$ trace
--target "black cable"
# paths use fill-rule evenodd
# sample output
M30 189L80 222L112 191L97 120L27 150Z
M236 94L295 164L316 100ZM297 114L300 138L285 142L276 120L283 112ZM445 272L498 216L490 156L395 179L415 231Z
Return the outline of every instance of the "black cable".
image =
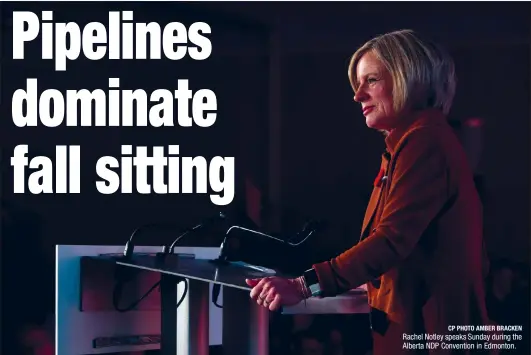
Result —
M116 281L113 288L113 306L116 311L121 312L126 312L130 311L134 309L155 289L160 285L160 281L156 282L146 293L137 300L131 303L128 307L122 308L119 307L119 300L121 299L123 287L127 280L124 280L124 275L119 270L116 277ZM135 236L139 233L140 230L150 227L161 225L157 223L152 223L137 227L133 232L126 243L123 254L125 260L130 260L133 254L135 245L134 240Z
M218 308L222 309L224 307L218 303L218 299L221 291L221 284L217 283L213 283L212 294L212 303ZM215 282L218 278L218 276L219 266L226 265L228 264L227 261L221 258L217 259L209 260L217 266L214 278Z
M122 308L119 307L119 300L121 299L123 287L126 282L123 275L119 273L116 281L113 288L113 306L116 311L121 312L126 312L130 311L134 309L155 289L160 286L160 281L156 282L146 293L137 300L131 303L128 307ZM152 223L137 227L133 232L126 243L124 250L123 255L126 260L130 260L133 254L135 245L134 240L135 236L139 233L139 231L146 228L162 225L157 223ZM178 301L177 307L181 304L184 299L186 295L188 286L185 279L185 292L183 296L179 302Z
M187 294L188 290L188 281L187 279L183 279L184 283L184 287L185 287L183 294L181 297L181 298L177 303L176 307L178 308L184 300Z
M160 281L156 282L146 293L137 300L133 302L128 306L124 308L119 308L119 301L122 295L123 287L125 283L122 281L117 281L114 286L113 291L113 306L115 310L122 313L131 311L137 307L139 303L145 299L150 293L160 285Z
M139 303L143 301L152 291L160 285L160 281L154 284L144 295L127 307L123 308L123 309L119 307L119 303L122 293L123 287L126 281L123 274L119 273L113 289L113 305L115 310L119 312L127 312L132 310L137 307ZM173 254L174 249L177 244L183 237L216 221L223 220L227 217L222 211L217 215L208 219L204 222L199 224L192 228L188 229L178 236L169 247L164 246L162 252L163 255ZM162 224L156 223L146 224L135 229L129 238L125 245L123 255L125 260L131 260L135 247L134 240L135 236L139 233L139 231L145 228L157 226ZM188 291L188 282L184 279L185 285L185 290L182 297L177 303L177 307L181 304ZM175 223L170 224L175 226Z
M116 311L123 313L131 311L135 309L141 301L142 301L155 289L160 286L160 281L156 282L145 294L136 301L132 302L128 307L122 308L119 307L119 301L121 297L122 292L124 283L119 281L115 283L113 290L113 306ZM185 278L178 281L184 283L185 288L183 294L177 303L176 307L180 306L184 300L187 294L188 290L188 282Z
M223 307L222 305L218 304L218 300L221 289L221 285L219 284L215 284L213 285L212 294L212 303L218 308L222 309Z

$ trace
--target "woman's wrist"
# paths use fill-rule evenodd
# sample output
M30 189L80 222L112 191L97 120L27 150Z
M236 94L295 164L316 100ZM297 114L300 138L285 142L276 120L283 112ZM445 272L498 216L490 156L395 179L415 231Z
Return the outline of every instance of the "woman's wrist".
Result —
M307 299L311 297L312 295L311 291L306 284L306 282L303 276L292 279L293 282L297 288L299 292L299 293L303 299Z

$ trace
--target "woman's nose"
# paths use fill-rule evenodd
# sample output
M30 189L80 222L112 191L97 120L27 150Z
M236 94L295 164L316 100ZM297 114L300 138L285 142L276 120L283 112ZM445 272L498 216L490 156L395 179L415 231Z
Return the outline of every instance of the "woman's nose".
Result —
M363 102L367 100L368 96L367 94L364 90L360 89L355 93L354 97L354 101L357 102Z

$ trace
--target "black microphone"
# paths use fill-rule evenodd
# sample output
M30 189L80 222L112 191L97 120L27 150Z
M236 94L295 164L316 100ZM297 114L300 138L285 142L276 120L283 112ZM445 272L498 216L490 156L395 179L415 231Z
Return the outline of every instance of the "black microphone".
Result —
M226 216L223 212L221 212L214 216L207 219L201 223L198 224L193 227L186 230L175 239L169 247L165 245L162 249L162 254L166 255L169 254L173 254L175 247L180 240L191 233L198 231L198 230L210 227L216 224L221 221L225 220Z
M307 241L311 235L326 228L328 224L322 220L313 220L313 219L306 222L301 230L294 236L290 238L284 239L268 234L248 228L240 226L233 226L228 229L221 247L220 256L224 256L223 251L231 234L240 232L244 234L250 234L256 237L269 239L275 243L279 243L282 245L292 247L296 247L301 245Z
M135 229L126 243L124 249L123 253L123 257L127 260L130 260L133 254L135 246L134 241L135 237L139 232L141 230L145 228L152 227L156 226L157 224L152 223L150 224L144 225L139 227Z
M181 235L179 235L169 247L163 246L162 250L162 254L168 254L174 250L176 244L185 236L196 230L209 226L220 220L225 219L225 215L222 211L217 215L209 218L197 225L184 231ZM126 260L130 260L133 254L135 246L134 242L136 237L140 230L150 227L153 227L166 224L151 223L146 225L141 226L135 229L126 243L124 249L123 256ZM169 224L175 229L175 223Z
M293 267L289 263L295 249L307 241L310 236L323 228L326 224L323 221L313 220L306 222L301 231L293 237L286 240L258 231L241 226L233 226L228 229L221 245L219 254L217 259L211 260L211 262L218 266L229 264L230 261L242 261L266 267L277 268L292 269ZM214 283L212 293L212 303L219 308L223 308L218 303L218 299L221 289L221 285ZM265 251L269 249L273 249L275 254L273 258ZM231 238L238 239L236 243L232 242ZM295 243L291 240L298 240Z
M222 264L231 261L241 261L270 268L291 269L290 265L300 258L294 250L306 243L310 237L325 226L324 221L314 220L310 220L304 226L302 230L292 237L287 239L279 237L241 226L236 225L229 228L221 245L219 254L217 259L212 262ZM275 252L273 258L268 251Z

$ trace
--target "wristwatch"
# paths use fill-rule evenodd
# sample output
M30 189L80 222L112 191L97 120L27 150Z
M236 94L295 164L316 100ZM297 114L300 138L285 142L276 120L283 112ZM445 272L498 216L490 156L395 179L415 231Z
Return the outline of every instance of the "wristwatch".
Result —
M316 270L312 268L307 270L303 273L303 278L308 289L310 290L312 297L316 297L321 295L322 292L319 283L317 275Z

